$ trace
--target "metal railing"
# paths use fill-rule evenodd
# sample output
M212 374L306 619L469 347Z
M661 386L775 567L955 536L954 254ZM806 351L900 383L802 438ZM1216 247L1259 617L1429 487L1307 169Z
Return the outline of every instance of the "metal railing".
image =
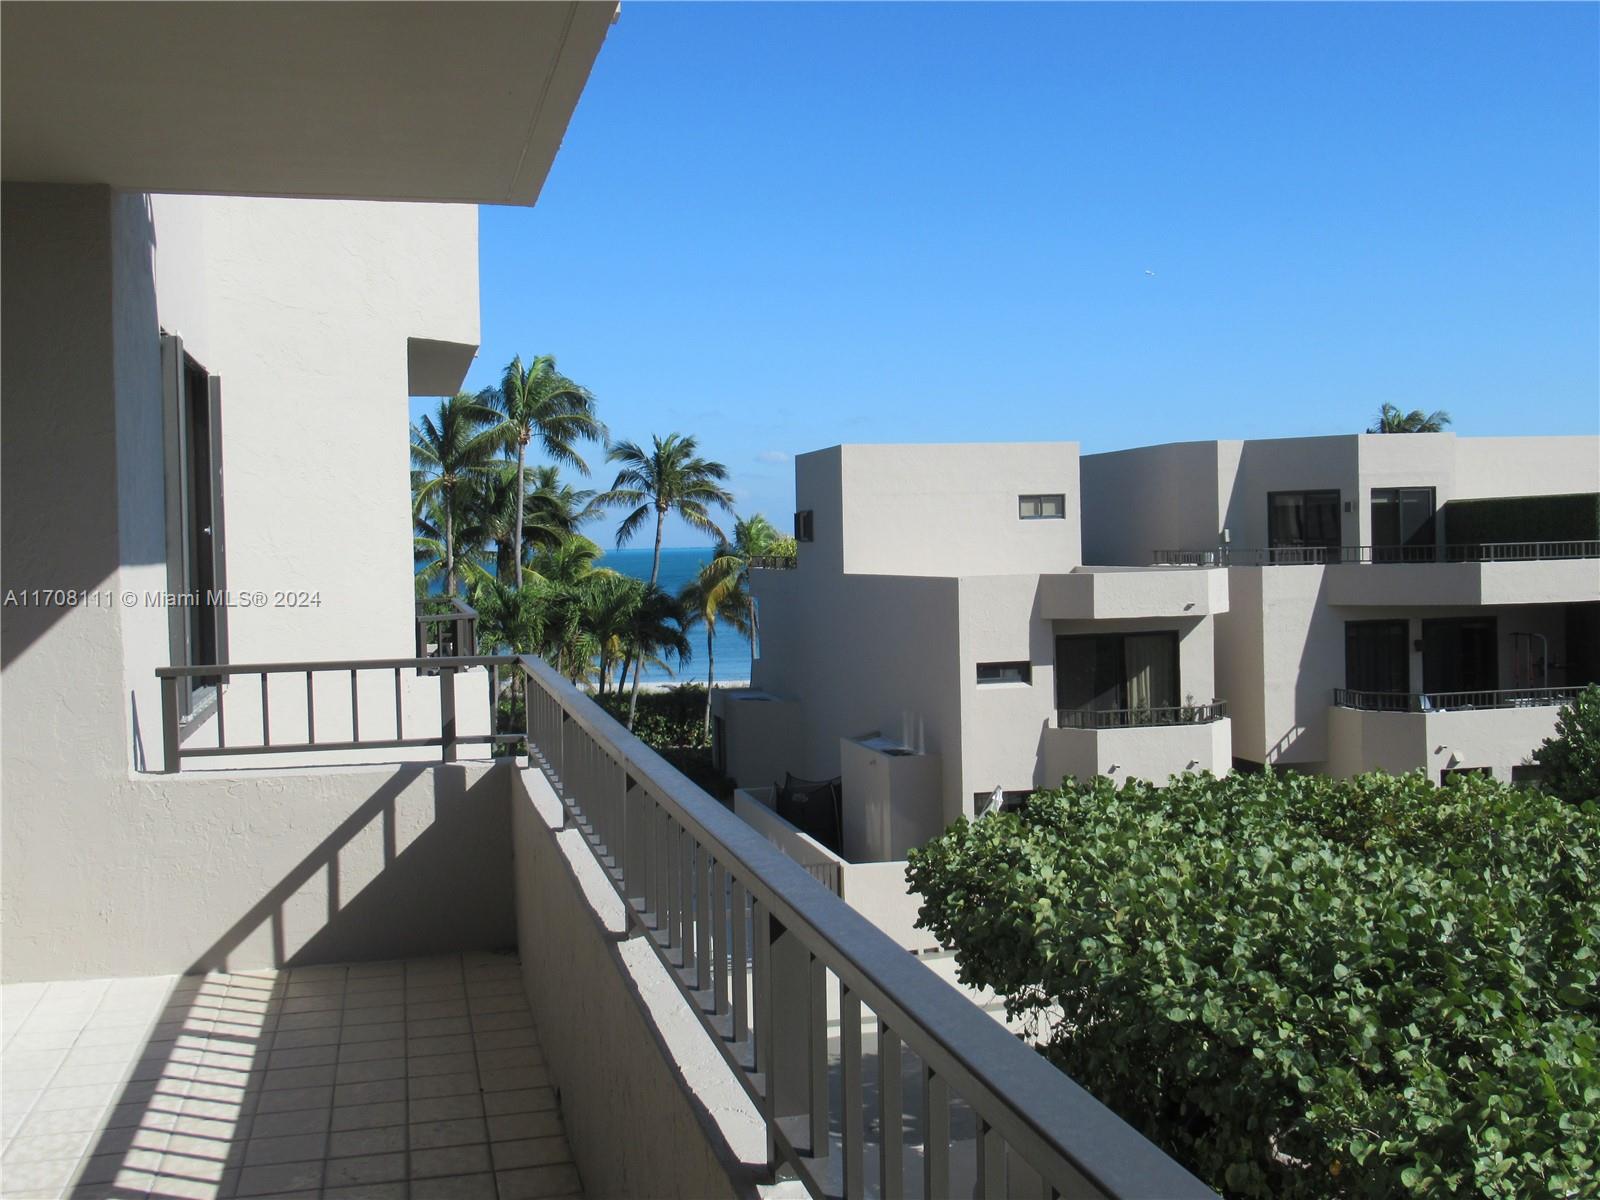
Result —
M905 1195L905 1151L920 1152L923 1196L951 1196L952 1098L973 1112L977 1197L1211 1197L1209 1189L809 875L746 823L682 776L545 663L525 657L530 760L542 769L642 930L767 1121L769 1163L788 1162L814 1197L864 1197L869 1163L875 1163L879 1195ZM864 1077L863 1012L875 1018L877 1068L870 1091ZM829 992L837 987L838 1092L831 1100ZM910 1076L916 1141L908 1145L903 1056L916 1055L921 1071Z
M754 556L749 559L749 565L755 569L782 570L795 569L798 564L797 556L766 555L764 556Z
M1333 706L1368 711L1421 713L1489 709L1545 707L1569 704L1584 691L1584 685L1573 686L1446 692L1390 692L1340 688L1333 690Z
M476 641L477 612L458 597L449 596L450 612L428 612L424 610L425 602L419 600L416 618L416 654L418 658L435 657L456 657L475 654L477 648Z
M1600 540L1569 540L1481 543L1454 545L1378 546L1294 546L1263 548L1222 547L1202 550L1154 550L1153 563L1158 566L1205 566L1322 565L1344 563L1439 563L1506 562L1600 558Z
M1085 709L1058 709L1058 727L1065 729L1104 729L1209 724L1227 717L1227 705L1225 701L1214 700L1210 704L1099 710Z
M473 744L515 744L524 741L524 733L494 732L502 690L500 671L507 668L510 687L527 686L515 655L497 655L253 664L236 664L164 667L155 670L160 685L165 773L180 771L183 760L219 756L345 751L369 749L440 747L443 762L455 761L459 746ZM214 718L217 745L185 747L182 743L180 696L182 679L217 679ZM304 675L305 684L305 741L272 741L270 677ZM491 733L463 736L457 729L455 680L459 671L474 667L487 667ZM436 674L439 682L439 721L437 733L406 737L403 673ZM349 736L320 741L317 735L316 677L347 674L349 679ZM361 722L361 676L377 672L393 672L394 722L392 735L363 736ZM227 707L230 680L257 675L260 680L259 740L229 741Z

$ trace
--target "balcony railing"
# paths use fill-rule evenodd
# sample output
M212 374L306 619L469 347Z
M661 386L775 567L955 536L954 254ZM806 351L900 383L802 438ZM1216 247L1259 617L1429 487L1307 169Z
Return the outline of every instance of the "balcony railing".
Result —
M1575 686L1444 692L1390 692L1353 689L1333 689L1334 706L1365 711L1422 713L1490 709L1548 707L1571 703L1584 689L1583 684Z
M749 561L751 567L755 569L778 570L788 570L797 568L797 556L767 555L765 556L754 556Z
M449 596L449 612L429 612L424 610L426 602L419 601L416 619L416 657L455 657L474 654L477 648L476 639L477 612L458 597Z
M1293 546L1266 548L1223 547L1201 550L1158 550L1153 553L1153 564L1159 566L1205 566L1323 565L1341 563L1437 563L1504 562L1600 558L1600 540L1565 540L1441 545L1393 546Z
M908 1050L920 1060L921 1195L951 1196L952 1098L964 1102L975 1116L976 1196L1200 1197L1213 1194L1200 1182L826 889L745 822L687 780L546 664L524 658L530 681L527 710L533 761L542 768L642 930L767 1121L772 1159L790 1164L813 1197L864 1197L868 1163L875 1160L879 1195L904 1195L905 1105L901 1055ZM830 1096L830 995L837 986L839 1081L837 1112ZM875 1018L877 1067L870 1090L864 1073L863 1012Z
M1209 704L1166 707L1095 710L1075 709L1058 709L1058 727L1065 729L1105 729L1209 724L1227 717L1227 702L1215 700Z
M155 671L160 684L165 771L180 771L183 760L205 757L439 747L443 762L455 761L459 746L474 744L516 745L524 740L523 732L461 735L457 728L455 683L458 671L476 667L487 668L490 721L494 723L502 694L501 671L513 689L524 678L515 655L430 657L401 659L347 660L265 664L239 664L163 667ZM182 746L180 718L181 681L196 678L218 679L214 719L216 746ZM268 683L274 676L305 677L304 740L274 741L272 734L272 690ZM344 676L349 678L348 737L318 739L316 707L317 677ZM408 737L403 680L407 671L439 677L439 716L437 732L417 733L415 716ZM228 740L227 701L232 679L260 677L259 712L246 731L243 739ZM369 689L367 737L362 735L362 678L393 672L393 732L374 733ZM297 734L302 725L297 713L292 725Z

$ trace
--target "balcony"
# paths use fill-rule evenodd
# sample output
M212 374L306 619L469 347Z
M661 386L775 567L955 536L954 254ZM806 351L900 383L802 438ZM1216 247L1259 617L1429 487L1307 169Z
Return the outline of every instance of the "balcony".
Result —
M1160 783L1187 771L1227 772L1232 762L1231 726L1225 702L1214 701L1208 704L1161 708L1059 711L1057 728L1045 731L1042 749L1043 784L1052 785L1066 776L1085 780L1101 774L1119 780L1138 778Z
M1400 547L1389 546L1226 548L1191 551L1155 551L1157 565L1218 566L1326 566L1326 603L1350 606L1475 606L1499 604L1572 603L1595 599L1600 578L1600 540L1578 540Z
M1420 693L1398 693L1335 689L1330 713L1329 768L1334 775L1347 776L1373 771L1396 773L1423 770L1438 783L1451 771L1480 770L1510 781L1544 739L1553 735L1560 706L1571 702L1583 688L1571 687Z
M742 1194L774 1180L817 1197L882 1194L1206 1196L1204 1187L720 803L702 793L540 660L522 658L490 668L505 684L519 728L485 735L529 759L280 773L187 771L137 782L170 842L201 832L215 862L147 866L139 903L182 928L183 974L154 979L23 985L6 993L7 1133L21 1128L7 1162L7 1195L273 1196L349 1186L413 1197ZM310 764L348 750L379 751L402 740L363 713L361 689L350 687L348 714L317 714L359 734L271 745ZM397 668L389 661L224 667L225 671L381 677ZM116 1043L113 1051L50 1062L18 1059L70 1034L71 1049ZM452 686L459 659L411 660L399 669L439 668L438 687ZM462 739L445 722L426 747L447 759Z
M1196 618L1228 611L1227 573L1144 568L1084 567L1073 571L1041 576L1039 584L1039 615L1048 620L1090 620L1124 618Z

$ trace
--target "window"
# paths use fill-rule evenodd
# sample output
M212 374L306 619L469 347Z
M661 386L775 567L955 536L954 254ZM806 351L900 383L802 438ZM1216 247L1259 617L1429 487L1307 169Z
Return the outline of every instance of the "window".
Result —
M1423 691L1430 693L1487 692L1499 688L1497 623L1494 617L1428 619L1422 620Z
M170 663L174 665L209 665L227 662L227 608L222 596L227 588L221 462L220 378L213 376L184 351L182 339L174 335L161 336L166 453L167 589L176 602L168 605ZM180 702L186 714L193 714L214 691L216 677L188 679L180 691Z
M1269 546L1276 551L1300 551L1300 553L1273 553L1272 562L1326 562L1336 559L1341 540L1340 494L1337 490L1279 492L1269 493Z
M1403 620L1346 621L1345 626L1346 687L1351 690L1373 693L1393 697L1392 706L1402 710L1407 702L1404 695L1410 691L1409 622Z
M1177 633L1169 631L1142 633L1058 636L1056 643L1057 708L1066 711L1089 712L1175 708L1180 704L1180 688Z
M977 664L977 683L981 685L990 684L1031 684L1031 663L1024 661L1016 662L994 662Z
M1430 561L1435 540L1435 489L1429 487L1373 489L1371 493L1371 535L1374 561Z
M1034 494L1019 496L1019 518L1024 520L1039 519L1065 519L1065 494Z
M795 513L794 520L794 537L797 542L812 542L814 530L813 510L804 510Z

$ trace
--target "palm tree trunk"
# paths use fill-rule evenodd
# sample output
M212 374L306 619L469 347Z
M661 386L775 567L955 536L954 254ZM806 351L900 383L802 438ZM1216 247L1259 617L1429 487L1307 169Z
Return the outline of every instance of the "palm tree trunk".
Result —
M656 586L658 580L666 509L657 504L657 523L655 535L652 570L649 583L651 587ZM641 670L636 669L631 690L627 728L631 731L634 727Z
M446 596L454 596L456 583L453 537L453 515L450 492L445 490L445 546L447 579Z
M707 628L708 673L704 722L704 733L709 736L711 725L712 693L714 677L714 621L708 619L706 623Z
M522 567L524 523L524 461L527 437L519 436L517 447L517 471L515 479L517 502L516 507L515 540L513 546L515 569L513 586L520 587L522 583L521 571Z

